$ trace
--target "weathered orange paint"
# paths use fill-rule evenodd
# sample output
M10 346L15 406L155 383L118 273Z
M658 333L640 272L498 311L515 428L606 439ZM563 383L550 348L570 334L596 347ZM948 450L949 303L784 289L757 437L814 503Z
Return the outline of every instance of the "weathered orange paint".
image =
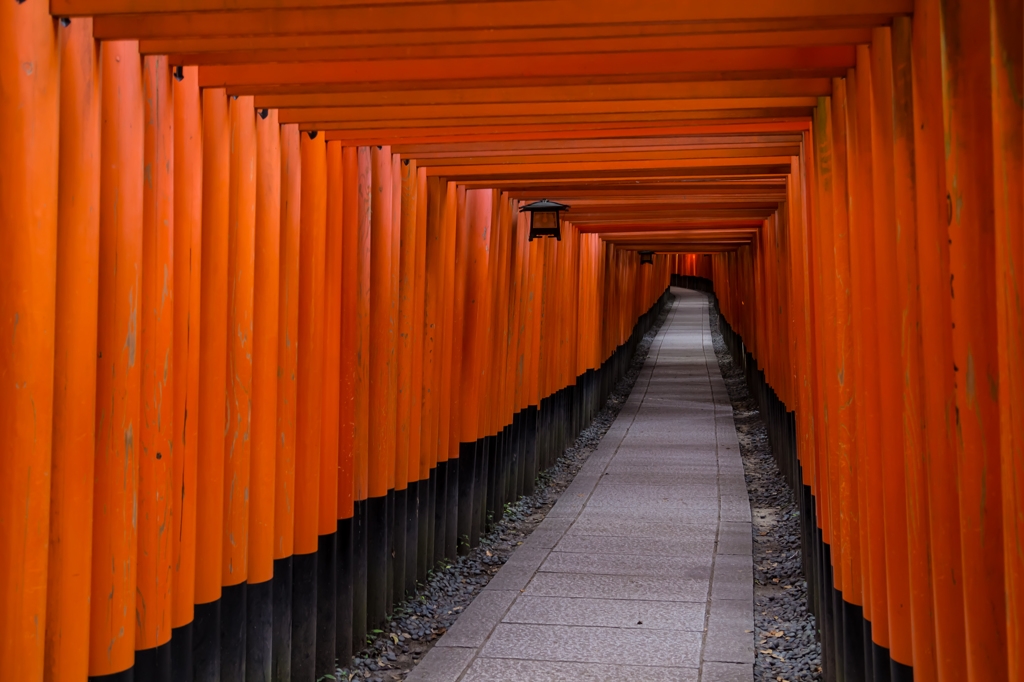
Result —
M95 446L96 364L99 253L100 102L98 47L91 35L91 19L83 19L60 33L60 133L57 217L52 466L46 599L45 681L52 682L69 678L84 678L88 673L94 451ZM9 676L17 673L1 668Z
M252 394L248 559L248 584L258 584L273 578L276 464L278 391L281 380L278 366L281 262L282 149L281 132L276 111L270 111L265 119L256 117L256 182L252 354Z
M393 452L394 434L388 432L388 413L391 364L394 360L393 321L390 308L392 239L391 218L391 149L374 147L369 150L372 170L367 201L370 225L369 358L367 381L368 385L368 476L370 497L381 497L387 494L389 470L388 461Z
M963 581L958 506L950 502L957 498L957 480L948 473L956 469L953 420L955 395L951 330L951 299L944 295L921 295L921 337L928 340L928 351L922 354L922 418L925 431L926 472L929 497L937 503L930 505L929 534L931 548L930 565L935 628L934 632L938 680L945 682L967 679L964 621ZM949 283L949 244L941 77L939 3L925 0L917 4L912 47L912 78L915 145L915 165L919 276L921 291L945 291Z
M874 258L877 292L878 353L873 360L880 382L880 401L881 469L884 503L884 546L890 639L889 644L891 658L905 665L913 665L908 546L903 408L904 386L908 374L900 361L901 336L901 317L898 276L898 242L904 238L899 219L913 221L913 212L897 206L894 158L894 130L892 49L890 28L876 29L871 47L873 194L875 245ZM899 123L904 132L907 124L905 119ZM909 150L900 149L904 159Z
M412 344L412 358L411 399L412 411L410 431L410 457L409 462L410 480L427 481L429 474L429 464L423 440L425 398L424 394L425 344L424 313L425 313L428 191L425 170L417 169L416 186L416 223L415 278L413 284L414 305L411 324Z
M301 169L298 303L298 336L295 476L295 554L307 554L317 551L318 544L319 477L321 461L321 433L324 350L324 292L327 207L327 167L326 144L322 136L311 139L309 134L300 132L299 139Z
M296 126L281 126L280 236L279 241L280 256L279 273L277 369L278 382L275 448L276 454L274 536L274 560L292 556L294 546L296 495L296 467L298 343L300 240L301 162L299 131Z
M229 278L230 122L227 94L223 90L209 89L203 91L203 164L200 329L199 423L197 469L197 538L195 598L197 605L216 601L221 595L224 534L224 448L227 425L226 403L228 342Z
M109 674L129 669L134 664L137 563L137 518L139 459L141 455L141 388L142 360L139 336L143 259L143 185L143 121L142 64L134 41L105 43L101 48L100 69L102 83L118 86L102 88L101 111L100 242L97 357L96 444L92 547L92 572L89 675Z
M342 229L342 241L341 338L340 384L339 407L340 412L338 486L338 519L353 518L355 500L365 499L365 494L359 495L363 488L356 477L356 438L358 345L359 339L358 322L359 242L358 195L359 183L357 150L353 147L344 147L342 151L341 191L342 221L340 227L331 223L328 228ZM338 191L332 187L329 191Z
M1024 59L1021 34L1013 26L1023 23L1020 3L1001 1L990 4L992 35L992 90L995 202L996 299L998 311L998 333L1001 471L1008 667L1009 679L1024 679L1024 554L1021 538L1024 528L1024 419L1017 397L1024 388L1024 308L1018 295L1024 282L1018 263L1024 262L1024 206L1017 191L1024 177L1024 127L1020 97Z
M192 621L195 590L197 475L199 392L200 302L202 203L202 114L196 69L186 66L182 82L172 81L174 110L174 290L173 415L173 491L171 534L173 556L172 565L172 627L180 627Z
M1005 565L1003 557L1002 488L1001 478L998 331L995 273L994 180L991 63L991 23L987 13L974 11L959 2L941 6L943 82L942 90L945 131L947 204L950 246L950 284L952 319L952 341L955 377L955 433L964 588L965 628L969 680L1007 678Z
M230 132L228 226L228 345L225 394L227 418L224 440L224 527L222 569L222 585L227 586L240 584L248 578L250 502L250 467L252 432L253 317L254 309L255 223L257 172L257 137L252 98L243 96L229 100Z
M326 145L326 197L325 250L323 312L323 348L321 439L319 481L318 534L323 535L336 532L338 516L339 456L342 378L342 348L344 264L344 192L343 149L340 143L334 142Z
M173 375L172 358L174 325L173 276L174 265L173 166L173 108L171 76L165 56L144 57L142 72L144 131L141 291L139 322L139 357L141 365L141 398L138 501L137 598L135 613L135 649L150 649L168 642L171 636L172 564L173 555L169 530L173 516Z
M400 259L396 269L399 273L398 310L398 336L396 416L397 424L395 489L400 490L407 488L408 484L419 479L418 460L414 463L414 455L412 451L414 347L414 311L416 303L416 256L420 235L417 231L418 193L418 174L416 161L404 160L399 167L400 191L398 202L400 206L398 240L400 247Z

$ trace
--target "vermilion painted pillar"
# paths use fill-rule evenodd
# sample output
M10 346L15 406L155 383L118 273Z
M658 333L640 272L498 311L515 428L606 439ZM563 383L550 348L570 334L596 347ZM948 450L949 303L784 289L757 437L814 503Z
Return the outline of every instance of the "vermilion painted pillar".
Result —
M444 187L439 178L431 177L427 183L427 206L424 264L423 361L421 435L421 473L425 474L423 480L427 481L427 504L420 528L421 534L426 536L424 551L418 565L418 574L421 580L433 565L435 557L435 506L438 482L437 466L438 374L437 364L439 353L440 324L439 315L440 290L443 279L443 225L440 220L440 206L444 199Z
M967 679L964 621L963 574L960 545L959 506L950 502L957 497L957 479L949 473L956 469L955 449L954 406L955 396L952 345L951 299L944 295L921 295L921 338L927 340L927 352L922 353L922 419L925 432L926 473L930 499L937 501L929 508L930 561L935 627L934 632L938 679L943 682ZM950 282L948 220L941 72L939 2L925 0L917 3L913 27L912 63L916 198L919 277L922 292L945 292Z
M325 239L327 208L326 144L323 135L304 131L299 136L301 162L298 313L297 402L295 468L295 540L293 564L292 621L292 679L298 682L315 680L317 601L318 521L324 322Z
M404 491L404 514L396 520L396 527L405 540L399 549L403 559L401 566L396 565L395 602L400 601L405 594L415 592L418 524L419 467L419 439L413 437L419 393L416 381L416 355L420 336L415 325L417 303L422 297L422 286L417 288L417 250L424 234L418 230L419 198L419 177L416 160L403 159L400 169L401 192L400 197L400 242L397 386L396 489Z
M166 57L150 55L143 60L144 142L141 295L139 322L139 353L142 377L138 503L138 573L135 627L136 675L154 677L170 674L170 653L172 590L172 550L170 533L165 532L173 517L173 361L174 304L173 125L174 121L171 76Z
M956 401L955 414L956 443L968 672L968 680L1007 679L1005 563L1003 556L1002 492L999 418L998 310L996 296L995 259L994 182L991 64L991 25L988 13L963 4L951 3L942 6L942 45L947 197L950 250L950 284Z
M387 210L391 212L391 256L389 297L389 339L391 354L388 376L388 395L386 416L387 474L389 496L387 512L388 538L386 577L386 612L390 616L394 608L396 581L400 577L404 582L404 574L400 576L396 564L400 561L404 562L404 552L400 555L397 546L404 541L404 522L401 527L403 533L399 534L397 518L404 513L404 495L399 495L400 490L396 485L396 474L400 465L397 458L398 350L399 284L401 248L401 156L393 153L389 157L390 167L390 187ZM405 490L404 481L401 491Z
M281 145L280 219L277 370L278 374L277 398L274 539L274 559L272 679L289 679L291 672L293 557L295 545L296 471L296 443L299 303L300 223L301 168L299 131L296 125L280 126Z
M143 179L139 171L143 162L143 106L141 62L136 42L105 42L101 49L101 80L118 87L103 87L101 106L100 253L97 364L96 460L94 474L93 559L90 633L111 633L107 638L91 637L89 675L105 675L125 671L134 664L135 619L137 566L137 527L123 522L136 511L139 458L141 454L141 421L140 398L142 358L139 343L139 318L143 263L142 214L143 202Z
M335 664L339 620L342 614L338 606L338 590L348 586L338 585L339 562L348 560L341 554L338 513L338 459L339 455L342 345L343 251L343 152L341 142L328 142L326 150L326 200L323 311L323 347L321 441L319 475L317 601L317 627L316 652L318 672ZM347 643L344 653L349 652Z
M1024 63L1020 33L1015 27L1023 23L1021 3L1002 0L991 4L993 36L992 89L994 147L996 294L998 313L1000 436L1005 562L1005 588L1007 611L1008 679L1024 679L1024 551L1012 551L1024 533L1024 411L1019 398L1024 392L1024 305L1017 294L1024 289L1024 274L1018 264L1024 261L1024 204L1016 189L1024 180L1024 128L1021 103L1016 93L1021 92Z
M861 286L861 233L852 229L849 242L851 323L853 331L852 348L853 400L857 406L853 448L853 454L857 463L855 472L856 498L859 532L859 551L857 557L861 577L860 588L863 594L862 613L865 628L863 636L865 651L864 667L871 668L870 623L872 616L870 557L866 480L866 454L870 435L868 411L874 409L866 400L869 377L865 376L865 337L862 331L864 327L864 296L867 286ZM870 212L857 199L862 196L865 181L859 138L858 87L855 69L848 69L846 81L846 119L849 221L852 226L870 218Z
M252 354L252 397L248 542L246 662L246 672L260 679L270 674L273 648L273 594L275 586L275 492L277 436L279 319L281 261L281 131L277 110L265 110L256 116L256 174Z
M415 298L411 332L413 336L411 393L412 407L409 466L411 479L417 480L417 512L415 538L415 555L407 570L407 581L419 580L427 552L427 530L430 466L423 442L425 398L424 394L425 340L424 318L426 285L427 211L427 181L425 168L417 168L417 183L416 238L414 294Z
M391 273L391 177L390 148L371 147L370 151L372 174L368 202L370 226L369 348L368 395L368 475L369 487L368 510L368 556L367 611L368 623L375 627L384 622L386 611L386 570L388 539L387 527L388 451L387 414L390 364L392 360L390 301Z
M832 589L842 584L841 564L842 552L842 539L839 521L839 463L837 450L838 442L838 390L835 334L836 326L835 301L835 287L830 286L834 271L833 168L834 159L832 150L830 113L831 101L820 96L816 110L814 133L814 158L817 175L816 220L814 227L815 287L817 294L817 333L819 341L819 369L821 380L821 396L824 401L823 418L815 427L822 432L825 449L817 454L822 467L820 496L824 514L819 520L823 528L823 540L829 547L829 564L824 568L833 570L832 580L825 587L827 591L820 596L830 603L824 609L831 614ZM830 665L838 664L833 640L827 643ZM770 287L776 278L776 273L770 272L764 287L770 295ZM762 258L770 265L773 259L768 247ZM835 621L832 613L832 622L826 626L834 635ZM777 334L771 333L767 340L775 339ZM778 359L776 354L771 364L776 365ZM774 355L775 344L771 344Z
M909 17L896 18L892 28L893 116L896 217L899 233L896 243L898 300L900 313L900 340L903 399L902 429L906 478L906 518L908 538L908 565L913 671L915 679L937 679L931 574L928 559L931 555L928 521L931 503L928 493L922 406L923 401L922 356L927 350L921 330L920 279L918 272L918 230L916 210L916 179L914 155L914 127L911 48L912 28Z
M440 300L442 312L442 334L439 371L440 395L438 433L438 460L447 462L451 457L451 445L458 442L457 435L452 432L452 393L455 388L452 384L453 374L451 370L454 356L454 296L456 231L455 224L457 209L457 188L455 182L448 182L443 214L444 255L443 259L444 277ZM457 498L458 470L456 464L447 466L447 484L445 502L444 556L450 559L455 557L457 549Z
M172 550L172 678L187 680L192 676L192 627L195 599L197 473L199 394L200 300L203 160L202 151L202 117L197 67L183 68L183 80L172 79L174 114L174 263L173 286L174 295L173 408L173 473L171 534Z
M368 617L367 584L369 567L368 562L369 483L370 365L373 349L370 342L371 278L371 155L369 147L358 147L354 156L345 153L345 176L353 178L351 186L346 180L346 189L354 192L352 199L346 194L345 205L353 207L354 228L356 236L356 313L354 426L353 435L355 504L354 559L354 607L353 648L361 648L369 624ZM346 232L349 223L346 209Z
M338 501L339 537L339 591L338 606L339 618L336 642L336 652L339 660L346 662L365 634L365 587L365 575L358 584L356 570L358 555L356 541L360 524L365 522L363 516L357 513L357 503L366 496L359 497L356 487L356 431L358 346L360 335L358 324L359 277L359 242L358 197L359 181L357 148L345 146L342 152L341 189L341 225L336 224L337 217L329 210L328 230L340 228L342 236L340 356L339 375ZM329 183L329 196L339 189ZM362 606L357 611L357 596L361 594ZM361 626L357 621L357 613L361 614Z
M6 606L0 610L0 675L34 682L43 678L46 607L51 447L58 233L58 153L60 64L55 21L49 16L45 3L7 3L0 11L0 131L5 162L0 165L0 210L5 222L5 243L0 255L0 360L0 436L6 452L0 459L0 546L0 598Z
M872 112L872 143L875 250L874 263L877 291L878 354L873 361L880 383L880 460L883 489L885 570L888 594L888 614L893 675L898 679L909 674L914 661L911 632L910 599L901 597L910 593L907 542L907 510L905 473L903 384L907 377L900 359L901 335L901 315L897 272L898 222L894 176L894 109L891 37L889 28L875 29L871 46ZM913 212L904 210L899 217L913 221ZM868 69L868 63L858 62L858 69ZM909 151L904 145L901 154L905 157Z
M862 609L864 602L860 511L857 485L860 462L856 448L857 421L859 413L855 389L857 379L854 350L853 300L851 262L852 233L849 210L849 179L847 127L848 114L847 83L845 79L833 78L832 123L834 187L833 215L834 229L837 355L837 412L838 430L837 455L841 464L839 469L841 508L842 573L843 613L839 614L843 619L844 673L849 680L863 674L863 652Z
M879 301L886 293L879 290L876 265L876 231L873 226L876 214L857 213L856 220L863 228L856 250L857 273L854 278L854 287L861 290L862 326L859 336L863 344L862 366L865 392L860 401L865 407L867 434L862 452L865 475L863 486L866 495L867 549L870 566L871 602L870 616L873 642L880 647L889 648L890 640L886 577L886 564L884 520L884 462L881 454L882 434L881 402L882 378L873 368L882 340L879 324ZM856 167L858 175L857 194L852 203L866 207L874 207L874 192L878 185L873 179L875 165L872 117L873 95L870 50L868 46L858 46L856 107L858 155ZM876 650L872 663L878 667L888 667L884 653Z
M228 262L227 357L225 395L227 421L224 436L224 524L222 566L221 641L222 654L221 680L243 679L245 672L246 651L248 559L252 396L253 303L255 248L256 154L255 114L252 96L238 96L229 101L230 133L228 222Z
M82 679L88 674L94 450L95 446L96 357L99 253L100 106L98 45L92 38L92 19L82 19L60 31L60 134L56 258L56 295L54 347L53 440L46 605L45 680Z
M205 89L203 93L203 169L200 328L199 426L197 467L196 604L193 653L196 682L217 681L220 675L220 606L224 533L224 439L227 426L226 406L229 292L228 270L229 264L230 130L227 95L223 89Z

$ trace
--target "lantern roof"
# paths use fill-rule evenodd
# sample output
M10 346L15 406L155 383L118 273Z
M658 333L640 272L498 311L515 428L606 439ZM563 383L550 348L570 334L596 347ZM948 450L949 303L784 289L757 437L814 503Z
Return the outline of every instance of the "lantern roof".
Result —
M566 210L570 208L570 206L545 199L528 204L520 208L520 211L528 211L532 212L537 211L555 211Z

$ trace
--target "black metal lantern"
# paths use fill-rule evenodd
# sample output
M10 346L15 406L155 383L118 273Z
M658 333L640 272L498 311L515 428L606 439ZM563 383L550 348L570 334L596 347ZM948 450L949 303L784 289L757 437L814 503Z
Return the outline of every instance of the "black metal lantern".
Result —
M519 211L528 211L531 215L529 241L533 241L537 237L554 237L560 242L560 211L569 210L569 206L544 199L524 206Z
M646 250L639 251L640 259L640 264L649 264L653 265L653 259L654 251Z

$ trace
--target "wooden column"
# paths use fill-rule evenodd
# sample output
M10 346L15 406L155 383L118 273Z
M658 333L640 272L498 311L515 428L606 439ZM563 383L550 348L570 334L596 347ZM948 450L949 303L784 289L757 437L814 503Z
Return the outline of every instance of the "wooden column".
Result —
M46 605L45 680L83 679L88 673L96 391L96 359L99 261L100 105L98 45L92 38L92 19L83 19L60 31L60 131L56 258L56 289L54 349L53 439ZM1 667L4 674L16 674Z

